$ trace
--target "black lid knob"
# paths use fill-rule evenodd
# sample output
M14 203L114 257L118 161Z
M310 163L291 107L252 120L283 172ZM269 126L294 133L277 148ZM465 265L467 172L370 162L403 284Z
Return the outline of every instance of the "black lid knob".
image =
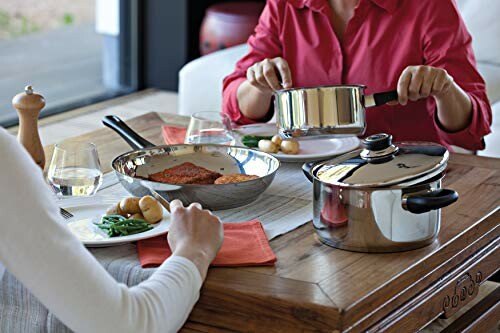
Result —
M383 133L378 133L380 134L375 134L367 137L363 140L363 144L364 148L373 151L378 151L383 150L391 146L392 144L392 135L387 134Z

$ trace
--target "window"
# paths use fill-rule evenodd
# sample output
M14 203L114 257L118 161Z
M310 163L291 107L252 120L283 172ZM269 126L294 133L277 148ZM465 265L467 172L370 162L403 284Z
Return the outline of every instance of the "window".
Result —
M137 88L136 58L137 46L136 42L137 30L137 0L49 0L45 1L27 0L23 1L5 0L0 2L0 125L7 126L17 123L17 114L11 104L12 97L29 84L45 96L47 105L41 115L44 116L133 91Z

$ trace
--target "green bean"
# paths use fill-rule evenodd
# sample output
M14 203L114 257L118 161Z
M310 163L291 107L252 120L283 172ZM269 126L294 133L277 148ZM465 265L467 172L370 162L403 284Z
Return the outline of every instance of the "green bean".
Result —
M96 224L99 228L107 233L111 237L125 236L135 234L153 229L145 220L139 219L128 219L120 215L109 215L101 217L101 223Z
M258 147L258 142L261 140L268 140L272 139L272 136L258 136L250 135L246 135L241 138L242 143L245 145L245 146L253 148L254 147Z

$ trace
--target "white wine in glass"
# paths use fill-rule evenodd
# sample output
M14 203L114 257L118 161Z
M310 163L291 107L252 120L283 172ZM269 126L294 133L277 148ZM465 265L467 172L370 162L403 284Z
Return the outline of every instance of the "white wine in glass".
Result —
M54 151L51 162L49 166L47 180L58 197L69 196L90 196L96 193L102 182L102 173L95 144L90 143L67 142L55 145Z

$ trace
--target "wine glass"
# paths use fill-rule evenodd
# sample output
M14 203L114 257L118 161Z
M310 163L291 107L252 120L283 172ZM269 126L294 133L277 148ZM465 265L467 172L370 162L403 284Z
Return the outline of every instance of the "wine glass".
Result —
M189 144L210 144L235 145L235 139L232 133L231 122L228 115L217 112L206 111L208 112L200 112L194 113L191 117L184 143Z
M90 196L96 193L102 182L102 173L96 147L93 143L70 142L59 143L55 145L53 155L48 170L47 180L50 185L58 197L73 196Z

